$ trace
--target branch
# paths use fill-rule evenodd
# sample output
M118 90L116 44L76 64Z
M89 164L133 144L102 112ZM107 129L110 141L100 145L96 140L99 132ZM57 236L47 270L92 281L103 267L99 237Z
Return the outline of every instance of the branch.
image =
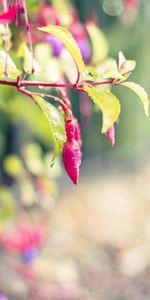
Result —
M70 111L70 106L66 105L68 104L62 100L58 97L50 94L44 93L35 92L31 92L27 90L22 87L21 87L17 89L19 90L17 91L19 91L26 95L27 96L31 97L33 101L37 104L35 100L32 96L35 95L42 97L48 97L53 99L57 102L61 104L62 108L65 110Z
M20 81L19 78L15 81L4 80L0 80L0 84L4 85L13 86L17 88L18 89L22 87L44 87L51 88L49 87L60 88L75 89L78 91L83 91L82 89L85 82L81 82L76 84L70 84L48 83L36 81L32 81L24 80ZM112 80L100 82L93 82L95 83L89 82L90 86L106 85L120 85L113 80L115 79L112 79Z

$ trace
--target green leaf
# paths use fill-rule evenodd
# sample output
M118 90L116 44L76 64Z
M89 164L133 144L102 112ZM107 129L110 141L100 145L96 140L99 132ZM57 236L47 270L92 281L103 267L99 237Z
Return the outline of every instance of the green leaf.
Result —
M22 43L19 48L18 53L18 57L22 57L23 59L23 65L24 71L28 74L32 74L32 68L34 66L34 72L35 74L39 72L40 70L40 68L38 64L35 60L34 58L33 62L33 66L32 65L32 56L30 51L29 50L29 49L25 43Z
M115 95L108 91L104 91L99 87L91 87L87 85L84 85L83 89L84 89L92 99L97 106L99 107L102 112L103 117L102 128L102 133L106 133L109 129L117 120L120 113L120 104L118 100Z
M102 78L107 79L109 78L114 79L118 79L122 78L122 75L118 70L117 62L113 59L111 58L109 58L105 60L98 66L99 74L100 74Z
M65 130L64 120L62 116L58 110L52 105L48 102L43 99L42 97L38 96L32 96L35 101L39 106L47 119L49 123L50 127L50 132L52 139L54 147L54 151L52 163L54 163L53 162L57 156L59 156L62 150L64 143L66 139Z
M82 80L84 81L88 81L92 82L96 81L96 78L97 80L99 74L98 73L92 66L87 66L83 72L82 73Z
M144 89L144 88L137 84L133 82L124 82L120 84L129 88L139 96L143 104L144 108L144 110L147 117L148 115L148 111L149 101L148 96L145 90Z
M14 79L16 79L21 73L21 71L16 68L16 66L9 55L7 57L7 65L8 77ZM5 66L6 62L6 55L7 55L5 51L4 50L0 50L0 77L4 77Z
M122 52L120 50L119 55L118 71L123 75L124 75L131 72L135 69L136 65L136 62L133 60L126 60L126 59Z
M71 34L66 28L59 26L50 25L46 27L38 28L38 29L44 32L49 33L53 35L59 39L66 47L70 52L76 64L79 71L80 72L81 72L85 69L85 65L83 60L82 57L80 50L75 40Z
M90 37L92 46L92 63L95 64L96 64L103 60L107 57L108 51L109 49L108 42L104 34L94 23L90 22L89 22L86 27Z

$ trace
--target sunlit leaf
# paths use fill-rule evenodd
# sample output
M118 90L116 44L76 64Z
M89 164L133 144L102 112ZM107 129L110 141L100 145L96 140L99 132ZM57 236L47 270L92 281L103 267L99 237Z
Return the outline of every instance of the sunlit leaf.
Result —
M96 81L96 78L97 80L99 74L98 73L95 68L94 68L91 66L87 66L83 72L82 75L82 80L84 81L88 81L92 82Z
M93 51L92 58L92 63L95 64L96 64L105 59L108 53L109 48L107 39L106 38L104 34L101 30L101 29L97 27L94 23L90 22L89 22L86 27L88 31L91 40L92 48L92 53Z
M43 99L42 97L38 96L33 96L33 97L35 101L39 106L43 112L49 123L50 127L50 133L54 147L54 151L53 160L61 153L64 143L66 139L65 132L65 127L63 118L59 111L52 105L48 102Z
M115 95L114 95L108 91L104 91L99 87L91 87L87 85L84 85L84 89L92 99L97 106L99 107L102 112L103 117L102 128L102 133L106 133L112 126L116 121L120 113L120 104L118 100Z
M100 75L105 79L111 78L114 79L118 79L122 78L122 75L118 70L117 62L113 59L111 58L109 58L107 59L99 65L97 69L98 69Z
M35 60L34 58L33 62L33 66L32 63L32 55L30 51L29 50L28 46L24 43L22 43L19 48L18 53L18 57L22 57L23 59L23 65L24 71L28 74L32 74L32 69L34 66L34 73L38 73L40 70L40 68L38 64Z
M21 71L17 69L16 65L14 63L9 55L8 54L7 61L7 65L8 77L14 79L18 78L16 77L21 74ZM4 50L0 50L0 77L4 77L5 68L6 60L6 52Z
M149 101L148 96L145 90L144 89L144 88L137 84L133 82L124 82L120 84L129 88L139 96L143 104L144 108L144 110L147 117L148 115L148 111Z
M76 42L71 34L66 28L60 26L48 25L50 26L40 28L38 29L44 32L49 33L57 37L66 47L70 52L73 57L79 71L80 72L81 72L85 69L85 65L83 60L82 57L80 50Z
M118 69L121 74L124 75L127 73L132 72L134 70L136 66L136 62L133 60L126 60L126 59L122 52L120 50L119 54L119 58Z

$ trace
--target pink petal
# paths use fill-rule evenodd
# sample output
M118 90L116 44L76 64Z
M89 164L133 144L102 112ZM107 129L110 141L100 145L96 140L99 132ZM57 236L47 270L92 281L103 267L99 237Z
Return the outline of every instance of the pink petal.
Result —
M78 143L81 148L81 146L82 144L80 132L80 129L77 119L73 118L72 119L68 119L66 122L66 131L67 139L68 141L72 141L72 139L75 139Z
M106 135L111 145L114 146L115 144L115 129L114 125L107 131Z
M81 162L81 154L80 147L76 140L74 139L70 142L71 141L67 141L64 145L63 151L62 153L64 165L66 171L68 175L71 179L75 185L77 185L79 177L79 169Z
M7 12L5 13L0 14L0 23L7 24L15 20L16 17L18 13L19 7L20 6L11 6Z

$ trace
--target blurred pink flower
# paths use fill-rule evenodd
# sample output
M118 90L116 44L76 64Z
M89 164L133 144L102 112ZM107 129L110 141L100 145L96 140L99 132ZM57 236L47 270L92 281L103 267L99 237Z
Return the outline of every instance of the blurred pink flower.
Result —
M0 242L3 247L8 251L18 254L26 254L28 250L29 251L38 249L43 243L45 239L45 235L42 229L38 226L33 228L28 226L27 226L20 224L10 232L3 232L0 236Z

